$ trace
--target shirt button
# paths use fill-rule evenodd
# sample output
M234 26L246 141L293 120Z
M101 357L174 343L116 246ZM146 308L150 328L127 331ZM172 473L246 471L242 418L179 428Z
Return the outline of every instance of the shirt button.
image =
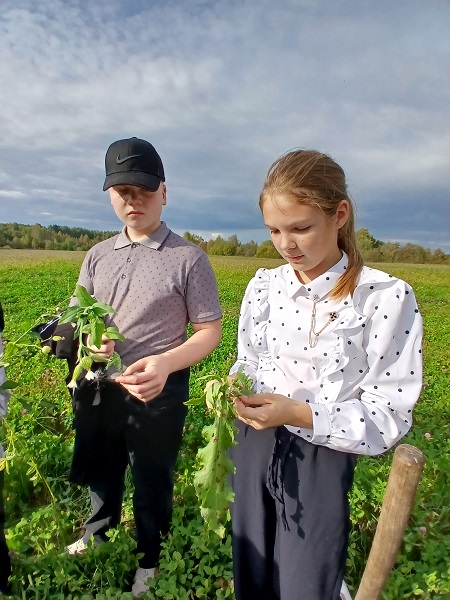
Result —
M121 276L122 279L125 279L126 277L125 273L124 275L123 273Z
M125 262L129 262L127 263L131 262L131 258L127 258L127 261Z
M136 243L132 243L131 248L136 248L137 246L137 244Z

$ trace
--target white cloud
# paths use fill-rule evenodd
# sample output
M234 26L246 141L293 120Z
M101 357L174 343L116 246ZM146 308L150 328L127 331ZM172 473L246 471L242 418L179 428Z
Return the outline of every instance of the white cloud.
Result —
M0 190L0 196L2 196L13 199L18 199L25 198L25 194L21 192L16 191L12 190Z

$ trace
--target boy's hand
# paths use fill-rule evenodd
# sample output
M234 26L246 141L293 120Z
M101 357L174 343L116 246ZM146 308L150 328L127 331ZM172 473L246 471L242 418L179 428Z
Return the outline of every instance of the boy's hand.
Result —
M266 393L259 393L248 396L241 396L234 399L236 411L239 419L249 425L258 430L285 425L290 425L307 428L312 428L312 415L310 407L305 403L288 398L280 394Z
M86 346L94 353L99 356L104 357L108 359L113 355L115 346L115 341L103 335L102 338L102 345L99 347L90 344L90 336L87 337Z
M170 371L168 367L168 360L162 355L155 355L140 359L128 367L123 374L117 377L115 381L120 384L131 394L143 402L147 402L152 400L160 394L166 383Z

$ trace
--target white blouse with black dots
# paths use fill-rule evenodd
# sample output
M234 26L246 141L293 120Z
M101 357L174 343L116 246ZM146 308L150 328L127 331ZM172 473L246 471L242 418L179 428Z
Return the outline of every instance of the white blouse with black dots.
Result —
M412 288L403 281L378 270L363 267L353 296L336 302L329 298L330 292L347 266L348 261L345 253L341 260L327 272L306 285L299 282L291 265L284 265L272 270L260 269L248 285L241 307L238 340L238 358L231 372L243 365L246 373L253 378L255 392L273 392L310 404L313 416L313 428L307 429L286 425L289 430L312 443L347 452L372 455L383 453L405 435L412 425L412 410L419 397L422 385L422 320ZM330 323L319 336L317 346L310 348L309 337L314 294L318 296L315 331L319 331L328 320L331 312L337 312L337 319Z

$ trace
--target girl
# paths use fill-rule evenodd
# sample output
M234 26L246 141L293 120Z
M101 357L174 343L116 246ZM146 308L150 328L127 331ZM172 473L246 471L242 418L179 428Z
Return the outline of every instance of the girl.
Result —
M299 150L282 155L269 169L260 197L260 208L274 245L287 264L275 269L259 269L245 292L239 321L238 358L230 373L236 372L241 365L254 382L255 394L235 399L240 425L233 457L237 471L232 479L235 495L232 511L235 594L237 600L339 600L343 581L350 522L348 500L357 454L378 455L388 450L406 434L412 425L412 410L420 394L422 370L421 350L422 322L412 289L404 281L363 265L356 243L353 207L347 193L344 171L328 156L317 151Z

